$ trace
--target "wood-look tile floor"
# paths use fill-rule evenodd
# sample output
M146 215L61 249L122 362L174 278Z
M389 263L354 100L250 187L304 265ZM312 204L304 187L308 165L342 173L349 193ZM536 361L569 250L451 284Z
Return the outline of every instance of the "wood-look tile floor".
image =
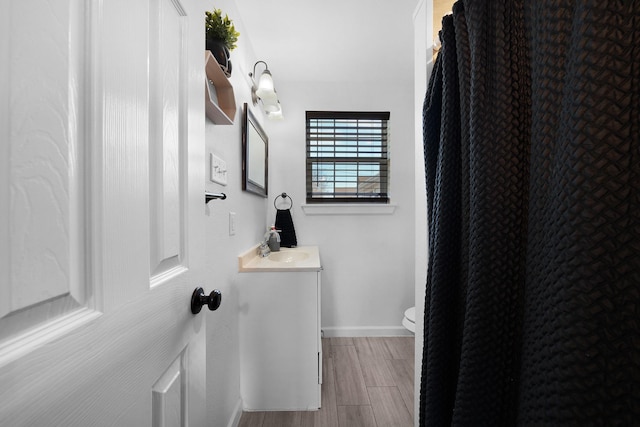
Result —
M414 411L414 337L357 337L355 338L326 338L322 339L323 351L322 407L319 411L299 412L244 412L238 427L413 427Z

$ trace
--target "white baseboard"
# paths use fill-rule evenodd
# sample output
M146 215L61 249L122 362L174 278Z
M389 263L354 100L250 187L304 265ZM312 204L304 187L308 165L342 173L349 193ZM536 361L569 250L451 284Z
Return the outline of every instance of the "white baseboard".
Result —
M327 327L323 326L322 329L324 337L362 337L385 336L411 336L414 334L402 326L386 326L364 327Z
M242 409L242 401L239 397L235 406L231 417L227 426L228 427L238 427L243 410Z

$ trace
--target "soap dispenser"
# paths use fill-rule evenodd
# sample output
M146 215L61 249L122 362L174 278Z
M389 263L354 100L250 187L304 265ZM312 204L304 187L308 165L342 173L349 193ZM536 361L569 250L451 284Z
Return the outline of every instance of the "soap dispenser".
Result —
M276 252L280 250L280 238L279 234L274 225L272 225L269 233L268 244L269 247L272 252Z

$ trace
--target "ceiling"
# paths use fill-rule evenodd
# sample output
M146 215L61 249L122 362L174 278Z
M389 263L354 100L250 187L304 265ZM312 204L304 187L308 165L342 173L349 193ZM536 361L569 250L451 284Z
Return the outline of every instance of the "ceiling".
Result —
M241 0L236 3L244 26L247 30L258 59L267 62L276 82L290 81L299 82L338 82L361 81L375 83L391 78L413 80L413 14L418 0Z

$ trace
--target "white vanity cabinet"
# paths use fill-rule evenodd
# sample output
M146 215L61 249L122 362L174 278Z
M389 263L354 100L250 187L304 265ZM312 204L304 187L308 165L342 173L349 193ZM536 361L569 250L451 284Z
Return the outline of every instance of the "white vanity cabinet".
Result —
M294 268L276 271L249 271L239 274L238 292L239 304L239 330L241 393L244 409L249 411L304 410L317 410L321 405L322 353L320 330L320 306L321 272L318 259L318 268L314 271L299 271Z

